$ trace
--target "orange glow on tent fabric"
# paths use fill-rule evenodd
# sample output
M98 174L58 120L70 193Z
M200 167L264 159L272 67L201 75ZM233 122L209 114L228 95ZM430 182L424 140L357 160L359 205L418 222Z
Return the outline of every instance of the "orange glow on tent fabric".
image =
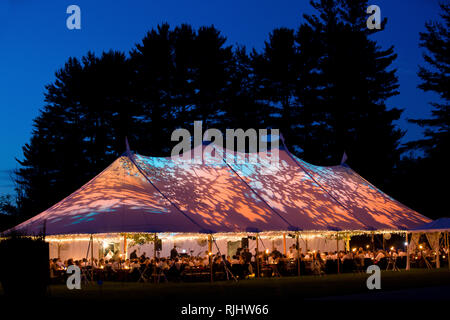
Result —
M215 233L246 232L253 230L260 232L295 230L312 231L351 230L398 230L402 228L413 228L431 220L410 209L391 198L366 181L350 168L342 166L320 167L312 165L292 156L283 149L279 149L279 161L275 166L266 153L259 153L258 163L234 163L196 164L180 159L149 157L138 155L120 157L96 177L69 196L42 213L19 225L14 229L37 235L45 227L47 235L89 234L139 232L161 233L166 232L194 233L211 232ZM223 150L223 155L229 154L228 150Z

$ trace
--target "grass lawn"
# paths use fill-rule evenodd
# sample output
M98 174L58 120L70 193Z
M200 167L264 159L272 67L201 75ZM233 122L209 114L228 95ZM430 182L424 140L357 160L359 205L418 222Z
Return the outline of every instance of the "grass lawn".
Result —
M107 282L101 285L96 284L88 285L82 285L82 290L68 290L65 285L51 285L49 291L51 297L57 299L96 300L101 299L123 301L128 300L177 301L181 296L183 301L202 302L213 303L219 301L270 301L276 299L304 299L328 296L370 292L365 284L369 274L362 274L349 274L276 278L254 279L234 282L196 283L163 283L159 284L145 283L133 283ZM432 270L418 269L416 270L395 272L391 271L383 271L381 275L381 291L438 286L450 286L450 273L449 269Z
M0 305L14 306L14 310L19 310L32 313L39 312L68 315L73 314L80 314L80 311L87 310L104 317L105 312L116 317L118 312L124 312L128 315L130 310L137 314L146 316L161 312L165 315L164 319L207 319L207 316L187 317L181 314L181 310L188 305L197 306L213 306L224 311L227 304L249 304L268 305L270 310L268 315L255 317L241 316L230 317L226 314L217 312L211 319L281 319L281 315L298 316L301 310L309 309L323 316L327 314L333 318L341 318L342 314L336 314L336 310L342 310L343 306L349 305L353 313L360 307L367 319L367 310L381 309L390 314L396 313L403 318L406 311L415 317L416 307L423 305L417 302L428 289L432 289L433 301L441 296L441 292L450 290L450 273L449 269L431 270L418 269L416 270L395 272L383 271L381 275L381 290L368 290L366 286L367 274L349 274L276 278L254 279L235 282L198 283L168 283L154 284L150 283L106 282L100 286L99 284L83 285L81 290L68 290L65 285L53 285L49 287L49 296L42 300L26 300L22 298L12 301L5 298L0 288ZM329 301L331 296L339 297L353 294L370 296L369 306L362 302ZM395 290L408 290L404 302L392 302L387 299ZM372 301L374 291L383 297L382 301ZM441 307L447 308L447 302L435 304L439 308L429 309L437 312ZM378 313L374 313L374 318L378 319ZM325 297L325 301L315 300Z

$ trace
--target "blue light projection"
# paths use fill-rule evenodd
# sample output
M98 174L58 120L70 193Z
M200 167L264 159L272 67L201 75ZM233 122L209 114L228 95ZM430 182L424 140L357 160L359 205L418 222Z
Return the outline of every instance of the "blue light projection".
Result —
M206 154L203 163L194 163L177 158L160 158L135 155L132 162L127 156L122 156L96 177L71 195L49 209L16 227L29 233L39 233L45 223L47 234L111 233L118 232L146 232L153 229L162 232L200 232L205 229L214 232L244 232L251 229L263 231L294 230L330 230L335 227L341 230L367 230L369 226L376 229L410 228L431 221L425 217L399 203L366 181L351 169L343 166L321 167L310 164L288 154L286 150L279 149L279 162L274 164L272 156L276 150L266 153L260 152L256 163L244 162L248 154L215 149L216 157Z

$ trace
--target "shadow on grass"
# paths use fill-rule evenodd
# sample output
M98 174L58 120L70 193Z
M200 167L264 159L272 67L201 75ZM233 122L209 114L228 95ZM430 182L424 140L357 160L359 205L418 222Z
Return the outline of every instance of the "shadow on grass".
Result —
M134 310L139 314L152 314L163 311L167 319L192 319L188 317L180 317L180 310L187 305L212 306L224 309L226 304L247 304L269 305L270 315L263 317L257 317L253 319L279 319L281 315L297 315L302 308L312 308L324 315L334 316L337 310L341 310L344 302L332 301L334 296L366 294L375 290L368 290L366 286L367 274L343 274L339 275L291 277L267 279L255 279L236 282L196 283L164 283L160 284L144 283L106 282L102 285L94 284L89 285L83 284L81 290L68 290L65 285L53 285L49 287L47 297L43 300L35 300L28 304L19 300L20 305L34 305L34 310L48 310L77 313L81 310L94 307L95 314L103 315L107 312L113 315L124 310ZM384 309L389 305L394 306L399 304L385 302L389 301L389 293L395 290L411 290L408 299L417 300L422 298L414 296L415 292L422 292L417 288L450 288L450 273L449 269L433 270L422 270L417 270L394 272L385 270L381 275L381 290L377 290L377 301L366 301L362 303L352 303L352 308L366 308L368 302L373 306L385 297L385 301L380 301ZM5 300L0 288L0 303L12 305L11 301ZM405 308L396 308L400 315L404 315ZM213 319L225 318L231 319L223 314ZM323 297L327 298L325 302L319 300ZM235 317L233 319L240 319L243 317ZM209 318L199 317L197 319Z
M94 284L82 286L82 290L68 290L65 285L54 285L49 288L49 299L105 300L138 300L167 301L167 299L174 301L187 299L191 301L212 302L225 300L230 301L255 301L279 299L304 299L318 297L349 294L369 292L366 285L366 281L369 275L365 274L340 274L342 275L313 276L261 279L245 280L238 282L194 283L164 283L160 284L107 282L102 285ZM450 270L417 270L394 272L385 270L381 275L381 291L435 286L450 285Z

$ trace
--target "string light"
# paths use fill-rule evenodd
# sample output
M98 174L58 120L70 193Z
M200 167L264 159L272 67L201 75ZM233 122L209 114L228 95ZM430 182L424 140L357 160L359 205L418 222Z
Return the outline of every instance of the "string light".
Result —
M313 231L299 232L295 232L294 233L299 235L303 240L311 240L317 238L331 238L335 239L336 235L347 238L354 236L361 235L393 233L401 234L406 233L406 231L398 230L382 230L372 231L356 230L338 231L340 232L333 231L311 230ZM261 232L260 233L250 232L214 233L214 240L227 240L231 241L236 240L240 240L245 237L258 235L261 239L275 240L282 239L287 234L292 234L293 232L284 230L279 231ZM203 240L207 240L207 235L203 233L158 233L157 235L159 239L166 240L181 241L202 239ZM91 234L71 234L69 235L54 235L45 237L47 242L62 242L85 241L91 241ZM97 234L93 235L96 241L107 240L111 242L120 242L125 236L129 239L136 234L145 234L143 233L135 233L131 232L129 233ZM155 233L147 233L151 235Z
M50 243L54 242L58 243L65 242L86 241L90 241L91 239L91 235L83 234L72 234L70 235L58 235L46 236L45 240ZM94 236L93 234L93 239L97 241L103 241L118 242L124 239L117 234L95 234Z

